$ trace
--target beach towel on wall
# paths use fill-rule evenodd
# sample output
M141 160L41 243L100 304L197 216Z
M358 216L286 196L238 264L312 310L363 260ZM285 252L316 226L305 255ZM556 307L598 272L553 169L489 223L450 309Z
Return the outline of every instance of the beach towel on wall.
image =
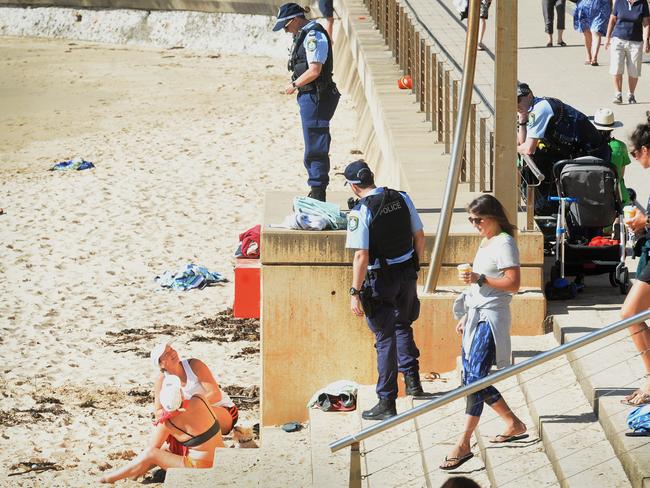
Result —
M240 245L240 249L238 250L242 257L249 258L260 258L260 245L261 225L256 225L239 235Z
M161 287L176 290L186 291L192 289L202 289L206 287L229 281L224 277L218 273L208 271L206 267L189 264L175 272L166 271L161 275L156 277L155 280Z

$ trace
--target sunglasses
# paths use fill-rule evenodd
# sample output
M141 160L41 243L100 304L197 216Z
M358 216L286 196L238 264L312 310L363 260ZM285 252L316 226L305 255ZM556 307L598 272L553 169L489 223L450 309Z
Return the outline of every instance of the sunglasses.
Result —
M286 32L288 26L296 19L295 17L293 18L288 21L287 22L284 26L283 28Z
M469 222L474 225L478 225L482 223L484 219L480 217L468 217Z
M634 158L636 158L636 156L639 151L639 149L634 149L629 152L629 154Z

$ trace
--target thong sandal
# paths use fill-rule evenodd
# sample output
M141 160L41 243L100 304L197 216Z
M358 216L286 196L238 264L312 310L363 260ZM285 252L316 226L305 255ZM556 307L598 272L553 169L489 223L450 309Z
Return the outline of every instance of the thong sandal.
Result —
M648 430L641 429L637 429L635 430L630 432L626 432L624 436L633 437L650 437L650 431Z
M650 404L650 395L643 390L639 389L631 395L620 401L621 404L629 406L636 407L647 404ZM633 401L634 399L638 399L638 401Z
M449 458L445 455L445 463L453 463L449 465L440 465L439 468L443 470L449 471L450 470L454 470L460 467L460 466L474 457L474 453L470 452L464 456L458 457L453 457Z
M524 439L529 437L529 434L525 433L510 435L506 435L500 434L489 440L489 442L494 444L511 442Z

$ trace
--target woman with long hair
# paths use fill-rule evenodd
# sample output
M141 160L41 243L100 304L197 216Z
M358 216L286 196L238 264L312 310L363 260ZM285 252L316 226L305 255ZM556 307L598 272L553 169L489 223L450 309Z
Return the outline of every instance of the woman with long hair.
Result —
M495 197L486 194L479 196L468 205L469 220L483 238L474 259L471 270L459 271L461 280L470 287L454 302L454 314L459 320L455 330L462 335L462 385L469 385L487 376L493 364L500 368L508 366L511 360L510 326L511 318L509 306L513 295L520 289L520 272L519 253L514 238L516 227L509 222L502 205ZM527 437L527 427L511 410L494 385L467 396L466 419L464 431L451 452L439 467L444 470L454 470L473 457L470 445L472 436L478 424L485 402L506 422L504 432L491 439L491 443L505 443Z
M650 255L650 237L648 211L650 211L650 198L649 200L646 214L637 210L635 218L626 220L625 224L638 235L646 238L646 242L642 249L642 255L636 276L637 280L628 293L621 310L621 317L625 319L650 308ZM641 356L648 378L645 384L624 399L623 403L634 406L650 403L650 330L647 324L643 322L629 327L629 332L636 347ZM639 124L631 136L631 154L645 170L650 168L650 111L646 113L647 119L646 123Z

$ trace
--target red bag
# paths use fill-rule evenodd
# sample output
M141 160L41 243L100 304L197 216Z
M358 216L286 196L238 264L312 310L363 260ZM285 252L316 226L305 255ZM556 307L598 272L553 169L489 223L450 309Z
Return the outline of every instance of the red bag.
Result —
M261 225L256 225L238 236L241 243L241 252L243 257L250 258L259 258L260 254L260 245Z

